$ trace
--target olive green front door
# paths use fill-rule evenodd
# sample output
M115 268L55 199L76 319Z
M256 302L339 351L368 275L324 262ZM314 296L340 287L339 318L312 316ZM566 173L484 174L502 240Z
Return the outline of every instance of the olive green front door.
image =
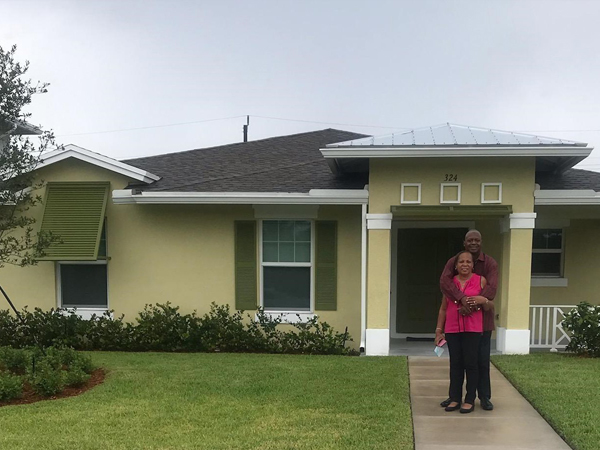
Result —
M439 286L439 278L447 260L463 248L464 236L468 230L464 228L408 228L398 230L397 241L397 283L396 332L405 334L416 333L433 333L436 326L438 312L442 296Z

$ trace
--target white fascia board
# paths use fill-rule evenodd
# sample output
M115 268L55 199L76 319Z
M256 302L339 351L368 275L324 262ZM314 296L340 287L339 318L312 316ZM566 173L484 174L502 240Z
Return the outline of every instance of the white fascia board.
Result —
M144 191L137 194L132 190L113 190L112 199L115 204L308 204L359 205L368 203L368 190L322 190L314 189L306 193L250 192L176 192Z
M36 166L36 169L42 168L72 157L85 162L125 176L133 179L147 183L158 181L161 177L146 171L105 156L95 153L83 148L75 146L69 146L65 148L52 151L41 156L42 162Z
M600 193L593 190L534 190L535 205L600 205Z
M330 148L321 148L320 151L325 158L364 158L421 157L490 157L499 156L504 157L553 156L587 157L592 151L594 147L568 146L529 146L501 147L491 146L455 147L451 146L445 147L371 147L366 146L362 147Z

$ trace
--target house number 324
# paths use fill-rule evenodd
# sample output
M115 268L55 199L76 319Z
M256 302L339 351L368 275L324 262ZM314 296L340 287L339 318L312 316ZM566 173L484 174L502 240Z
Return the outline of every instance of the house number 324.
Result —
M445 176L444 181L457 181L458 177L458 175L457 174L447 173Z

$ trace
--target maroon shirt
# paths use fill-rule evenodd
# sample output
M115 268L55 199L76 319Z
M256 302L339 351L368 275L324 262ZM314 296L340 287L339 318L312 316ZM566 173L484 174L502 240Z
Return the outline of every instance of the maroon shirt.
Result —
M480 253L478 258L475 262L473 272L486 278L487 283L480 295L493 301L496 295L498 279L498 264L491 256ZM459 301L465 296L453 282L453 278L456 273L454 264L455 258L451 257L447 262L440 278L440 289L444 295L454 301ZM487 311L483 310L483 331L490 331L495 329L494 318L494 307Z

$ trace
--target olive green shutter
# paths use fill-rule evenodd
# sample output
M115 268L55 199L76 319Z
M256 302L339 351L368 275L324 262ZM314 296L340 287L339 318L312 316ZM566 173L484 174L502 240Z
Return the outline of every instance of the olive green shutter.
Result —
M238 310L255 310L257 307L257 263L256 240L256 221L235 221L235 308Z
M316 254L315 269L315 310L327 310L332 311L337 309L337 222L333 221L317 221L315 225L316 243L315 256Z
M98 256L98 251L104 220L109 189L109 183L48 183L46 187L46 194L44 214L41 226L41 232L49 232L60 238L60 242L54 243L45 250L46 256L40 260L96 260Z

